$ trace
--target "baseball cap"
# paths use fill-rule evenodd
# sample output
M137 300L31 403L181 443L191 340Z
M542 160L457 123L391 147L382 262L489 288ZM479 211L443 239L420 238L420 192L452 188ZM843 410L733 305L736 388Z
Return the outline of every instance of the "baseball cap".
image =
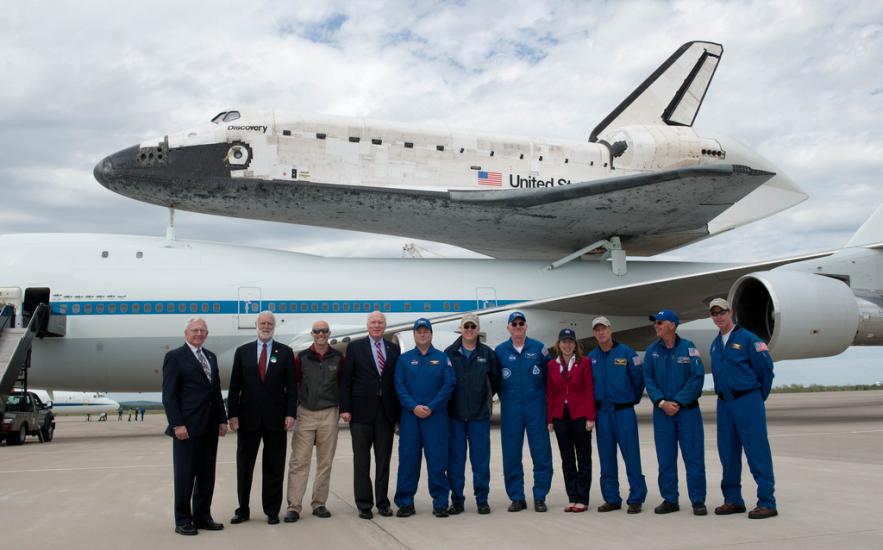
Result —
M460 327L463 327L466 323L471 322L480 327L479 316L474 313L465 313L462 317L460 323Z
M730 305L726 299L720 298L714 298L709 304L709 311L717 307L718 307L724 310L731 310Z
M526 318L524 314L522 312L518 311L514 311L509 315L508 320L508 324L511 324L514 320L519 319L520 319L526 322Z
M609 327L613 326L612 325L608 318L607 318L603 316L600 316L595 318L592 322L592 328L596 327L599 324Z
M576 337L575 333L572 329L568 328L564 328L559 332L558 341L568 339L576 341Z
M676 326L679 325L679 320L677 315L674 311L666 309L662 309L657 313L649 316L649 320L654 321L669 321L673 322Z
M424 318L419 318L414 322L413 329L414 332L420 328L426 328L432 331L432 324L428 319Z

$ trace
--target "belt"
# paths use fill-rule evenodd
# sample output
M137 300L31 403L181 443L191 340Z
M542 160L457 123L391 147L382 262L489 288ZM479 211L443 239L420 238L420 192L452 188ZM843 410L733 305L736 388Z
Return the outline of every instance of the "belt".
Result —
M634 403L621 404L613 403L612 405L614 410L617 411L628 409L632 409L634 407ZM595 401L596 409L601 410L605 410L603 407L602 401Z
M732 390L731 393L733 397L732 401L733 400L740 398L757 390L758 388L746 390ZM719 400L726 400L724 394L721 392L716 392Z

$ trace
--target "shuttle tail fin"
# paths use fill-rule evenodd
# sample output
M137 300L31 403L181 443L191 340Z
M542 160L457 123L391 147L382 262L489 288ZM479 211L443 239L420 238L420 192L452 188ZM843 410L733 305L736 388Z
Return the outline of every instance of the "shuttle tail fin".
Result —
M604 134L623 126L637 124L660 124L682 126L692 126L722 56L723 48L721 44L703 41L693 41L682 45L604 119L592 131L589 142L597 142Z
M850 239L847 243L845 247L862 247L883 248L883 204L876 209L876 210L862 225Z

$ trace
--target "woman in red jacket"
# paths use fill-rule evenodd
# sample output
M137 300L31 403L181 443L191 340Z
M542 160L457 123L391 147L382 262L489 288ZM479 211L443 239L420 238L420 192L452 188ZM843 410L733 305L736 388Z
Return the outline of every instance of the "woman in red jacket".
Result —
M585 512L588 505L592 471L591 434L596 416L592 373L590 361L584 354L573 330L566 328L560 331L558 339L553 349L555 357L547 364L547 415L548 429L555 432L561 457L565 486L569 502L564 512Z

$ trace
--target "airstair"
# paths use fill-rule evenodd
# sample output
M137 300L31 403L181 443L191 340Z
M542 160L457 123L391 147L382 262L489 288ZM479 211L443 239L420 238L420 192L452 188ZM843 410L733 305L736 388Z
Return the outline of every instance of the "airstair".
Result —
M55 336L63 336L65 331L65 320L63 316L58 316L50 321L50 310L48 305L41 303L36 307L28 320L27 328L14 328L13 323L12 307L7 305L0 312L0 421L5 411L6 400L15 387L19 387L23 390L27 390L27 373L30 366L31 348L34 337Z

